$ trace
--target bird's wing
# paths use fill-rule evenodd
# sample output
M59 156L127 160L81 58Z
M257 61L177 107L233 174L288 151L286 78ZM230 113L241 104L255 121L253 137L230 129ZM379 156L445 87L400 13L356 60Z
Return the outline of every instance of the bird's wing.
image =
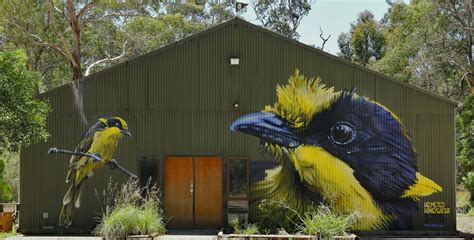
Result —
M104 129L101 123L99 122L89 128L83 135L80 141L75 149L75 152L80 152L87 153L91 147L93 142L93 138L95 133ZM82 156L78 156L74 155L72 156L71 157L69 167L66 179L66 183L68 181L71 175L72 171L76 169L84 163L89 158Z

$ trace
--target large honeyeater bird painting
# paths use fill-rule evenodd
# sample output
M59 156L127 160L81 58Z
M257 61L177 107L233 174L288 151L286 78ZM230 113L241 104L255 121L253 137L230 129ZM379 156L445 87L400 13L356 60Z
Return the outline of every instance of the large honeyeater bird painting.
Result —
M359 95L352 91L337 91L322 84L319 78L306 78L296 69L285 86L277 86L277 102L272 106L266 106L263 111L244 115L232 123L231 129L258 137L266 149L273 153L279 161L279 167L266 171L266 179L256 182L252 189L254 205L265 199L283 199L294 209L302 213L308 210L312 205L323 202L335 211L344 214L358 213L353 226L353 230L407 230L412 228L412 216L417 210L417 203L420 198L442 191L442 187L419 172L417 165L417 155L408 132L398 117L381 104Z
M71 157L66 179L66 183L72 181L71 185L65 195L62 202L63 206L60 214L59 225L68 228L72 223L72 216L74 207L79 208L81 199L81 193L84 186L84 181L93 175L94 171L104 167L108 164L113 168L117 166L117 162L112 158L117 148L118 140L124 136L131 136L126 121L119 117L111 117L109 118L101 118L92 126L86 131L75 150L77 152L92 154L99 157L97 159L87 156L78 156L74 155Z

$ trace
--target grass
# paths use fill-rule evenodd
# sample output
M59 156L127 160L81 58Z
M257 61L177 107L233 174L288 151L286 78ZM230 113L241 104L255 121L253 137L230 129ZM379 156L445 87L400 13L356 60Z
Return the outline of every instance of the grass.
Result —
M302 216L300 216L301 222L297 224L297 231L303 234L309 235L320 236L327 238L338 236L346 235L348 230L350 229L355 218L353 215L342 215L330 210L330 208L326 206L322 206L317 209L312 210L307 212Z
M0 240L5 239L8 237L12 237L17 235L16 229L14 225L13 228L11 232L0 232Z
M467 206L470 204L469 201L470 194L462 185L458 185L456 189L456 207L458 208Z
M121 189L114 199L113 206L106 206L99 221L99 225L94 229L93 234L110 238L117 238L124 237L128 235L160 235L166 232L163 214L160 208L159 195L156 188L140 187L138 181L129 181L123 185ZM109 196L107 199L111 199Z
M471 210L467 213L463 214L457 213L457 230L465 233L469 233L474 234L474 210L472 207ZM463 186L458 186L456 189L456 208L464 208L470 204L469 201L470 194L469 193Z
M339 236L346 235L358 217L358 213L348 214L344 214L336 212L330 209L330 207L325 205L317 206L312 206L305 210L300 212L294 209L284 200L264 200L259 204L259 209L265 213L265 220L257 222L264 232L276 232L277 229L282 229L286 232L291 233L317 236L325 238L331 238L335 236ZM278 219L280 226L274 227L273 224L268 224L267 218L272 221L272 216L275 216L279 213L285 213L286 219L282 220Z
M240 234L249 235L258 234L260 233L259 229L257 225L252 223L248 223L245 219L239 218L234 218L231 222L231 224L230 224L233 229L235 234Z

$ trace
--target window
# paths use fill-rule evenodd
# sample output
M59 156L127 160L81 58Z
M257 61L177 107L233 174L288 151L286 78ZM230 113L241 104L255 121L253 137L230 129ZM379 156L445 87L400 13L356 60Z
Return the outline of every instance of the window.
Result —
M140 175L139 177L141 186L145 186L149 180L151 185L158 184L158 161L155 159L147 159L143 158L139 160L139 170Z
M246 198L247 196L248 185L247 181L248 177L247 178L248 169L247 165L248 163L247 159L229 159L229 198Z
M229 224L234 218L239 218L248 219L248 185L248 179L249 162L247 158L228 158L227 164L228 180L227 178L228 186L228 202L227 200L228 216L227 220Z

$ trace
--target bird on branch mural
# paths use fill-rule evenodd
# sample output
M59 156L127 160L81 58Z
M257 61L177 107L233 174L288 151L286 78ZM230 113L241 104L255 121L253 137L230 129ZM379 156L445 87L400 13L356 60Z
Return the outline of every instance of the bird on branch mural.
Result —
M109 118L101 118L85 132L75 150L71 151L55 148L51 148L48 153L53 154L59 153L72 155L70 161L66 179L66 183L72 182L64 197L62 202L63 206L59 218L59 225L63 227L68 228L72 223L73 207L80 208L81 195L85 180L93 176L93 172L108 165L113 169L117 168L133 178L136 178L136 176L118 164L113 157L117 147L118 140L124 136L131 136L126 121L119 117L111 117Z
M266 106L263 111L244 115L232 123L231 130L253 135L260 139L266 150L274 154L279 162L279 166L267 171L264 179L256 182L252 187L252 205L267 199L284 199L290 207L302 214L315 204L324 203L337 212L344 214L358 213L358 217L353 224L353 230L412 229L412 216L417 210L417 202L421 198L443 190L440 186L417 171L417 154L412 144L412 140L407 130L397 116L384 106L363 96L359 96L353 91L337 91L322 84L319 78L306 78L296 70L290 77L287 85L277 87L277 102L272 106ZM255 213L257 221L266 219L258 211ZM275 208L271 218L276 218L281 210Z

